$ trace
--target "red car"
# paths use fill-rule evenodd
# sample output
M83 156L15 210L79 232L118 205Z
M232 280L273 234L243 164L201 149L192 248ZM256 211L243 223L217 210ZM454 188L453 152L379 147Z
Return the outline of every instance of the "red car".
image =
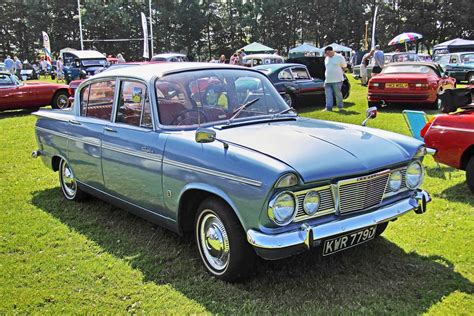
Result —
M449 114L444 114L438 115L431 119L422 130L420 134L424 138L426 146L437 150L434 157L437 162L445 164L458 169L465 170L468 186L474 194L474 103L471 108L467 108L461 111Z
M454 88L456 84L456 80L445 75L438 64L430 62L403 62L399 63L393 63L384 67L381 73L372 77L369 82L368 95L369 106L375 106L380 104L393 103L420 103L429 104L438 107L438 101L437 97L438 93L446 89Z
M7 72L0 72L0 111L16 109L35 109L43 106L50 105L54 108L63 108L68 107L68 99L69 97L68 86L63 84L57 84L44 82L26 83L19 81L17 77Z

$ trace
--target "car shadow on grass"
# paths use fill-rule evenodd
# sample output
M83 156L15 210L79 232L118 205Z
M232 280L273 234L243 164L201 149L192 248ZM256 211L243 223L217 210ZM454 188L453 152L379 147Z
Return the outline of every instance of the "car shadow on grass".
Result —
M34 108L36 109L13 110L12 110L0 112L0 120L3 119L10 118L27 116L34 112L38 110L38 109Z
M445 180L447 179L451 179L451 174L457 170L453 168L443 165L437 164L434 168L430 166L425 168L427 175L434 178L437 178Z
M463 181L455 185L447 188L441 192L438 196L449 201L463 203L470 206L474 208L474 194L470 191L466 181Z
M31 201L34 205L58 219L63 223L96 243L106 251L142 272L146 280L160 284L169 284L188 298L200 303L213 313L317 313L339 314L344 312L420 314L424 312L450 294L457 291L469 294L474 293L474 284L455 271L452 263L440 256L423 256L414 252L408 253L395 244L384 238L378 238L373 241L330 257L321 257L319 249L279 261L260 261L258 274L252 279L240 284L229 284L212 278L205 272L196 249L191 241L166 230L115 207L93 198L86 202L80 203L65 202L57 188L35 192Z

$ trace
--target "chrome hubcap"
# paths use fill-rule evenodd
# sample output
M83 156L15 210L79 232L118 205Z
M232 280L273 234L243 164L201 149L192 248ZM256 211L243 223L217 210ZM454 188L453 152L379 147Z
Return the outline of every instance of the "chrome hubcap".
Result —
M69 197L73 197L76 193L77 185L73 174L72 171L66 162L63 162L62 167L61 173L62 177L62 185L65 192Z
M60 108L66 108L68 104L68 97L64 95L60 95L57 100L57 106Z
M288 104L287 105L291 107L292 103L291 96L287 94L284 94L283 97L284 101Z
M227 267L229 260L229 242L226 230L220 219L215 214L204 212L207 213L200 222L199 231L200 241L200 247L203 253L211 267L216 270L223 270Z

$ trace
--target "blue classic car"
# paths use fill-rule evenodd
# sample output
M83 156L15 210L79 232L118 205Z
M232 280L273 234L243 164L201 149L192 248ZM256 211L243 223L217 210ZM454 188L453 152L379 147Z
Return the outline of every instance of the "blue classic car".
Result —
M461 52L459 53L452 53L444 55L440 55L436 56L436 59L444 69L447 75L456 79L457 82L463 82L474 83L474 52Z
M266 259L278 259L314 248L329 255L373 239L384 231L389 222L408 212L423 213L431 197L420 188L424 175L422 160L427 150L419 140L376 129L299 117L283 100L266 76L253 69L222 64L178 63L163 63L113 69L99 74L85 81L78 87L71 110L47 110L36 112L38 119L35 127L38 149L32 153L59 174L60 187L66 200L79 201L92 194L180 234L190 233L194 235L204 266L214 276L230 282L250 276L255 269L257 255Z
M83 79L96 73L101 71L107 67L108 63L106 57L102 53L92 50L73 50L71 51L62 52L62 57L64 61L64 75L66 83L69 84L72 80Z
M291 107L295 107L304 104L314 104L314 102L323 100L325 95L324 84L324 80L317 78L312 78L306 66L301 64L291 63L286 63L284 64L273 64L256 66L254 68L266 74L270 79L287 104ZM350 95L350 84L344 74L345 79L341 89L344 100Z

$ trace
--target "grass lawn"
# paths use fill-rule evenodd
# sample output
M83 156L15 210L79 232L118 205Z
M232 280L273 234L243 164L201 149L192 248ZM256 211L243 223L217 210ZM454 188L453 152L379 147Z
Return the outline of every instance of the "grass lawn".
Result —
M427 176L423 187L432 194L433 201L424 215L410 214L389 225L382 238L330 257L322 257L317 251L274 262L260 262L258 275L252 280L239 284L228 284L209 277L202 266L197 251L192 243L115 207L94 199L84 203L68 203L62 198L56 174L46 168L41 162L30 158L31 151L36 148L34 129L35 118L25 112L0 113L0 259L0 313L109 313L174 313L178 314L203 313L240 314L244 313L373 314L389 313L406 314L472 314L474 310L474 199L467 187L464 173L442 165L439 170L431 157L426 159ZM303 116L361 124L366 107L366 89L351 78L352 92L346 103L346 113L322 113L320 107L310 107L299 110ZM385 108L367 125L408 134L401 112L402 108Z

